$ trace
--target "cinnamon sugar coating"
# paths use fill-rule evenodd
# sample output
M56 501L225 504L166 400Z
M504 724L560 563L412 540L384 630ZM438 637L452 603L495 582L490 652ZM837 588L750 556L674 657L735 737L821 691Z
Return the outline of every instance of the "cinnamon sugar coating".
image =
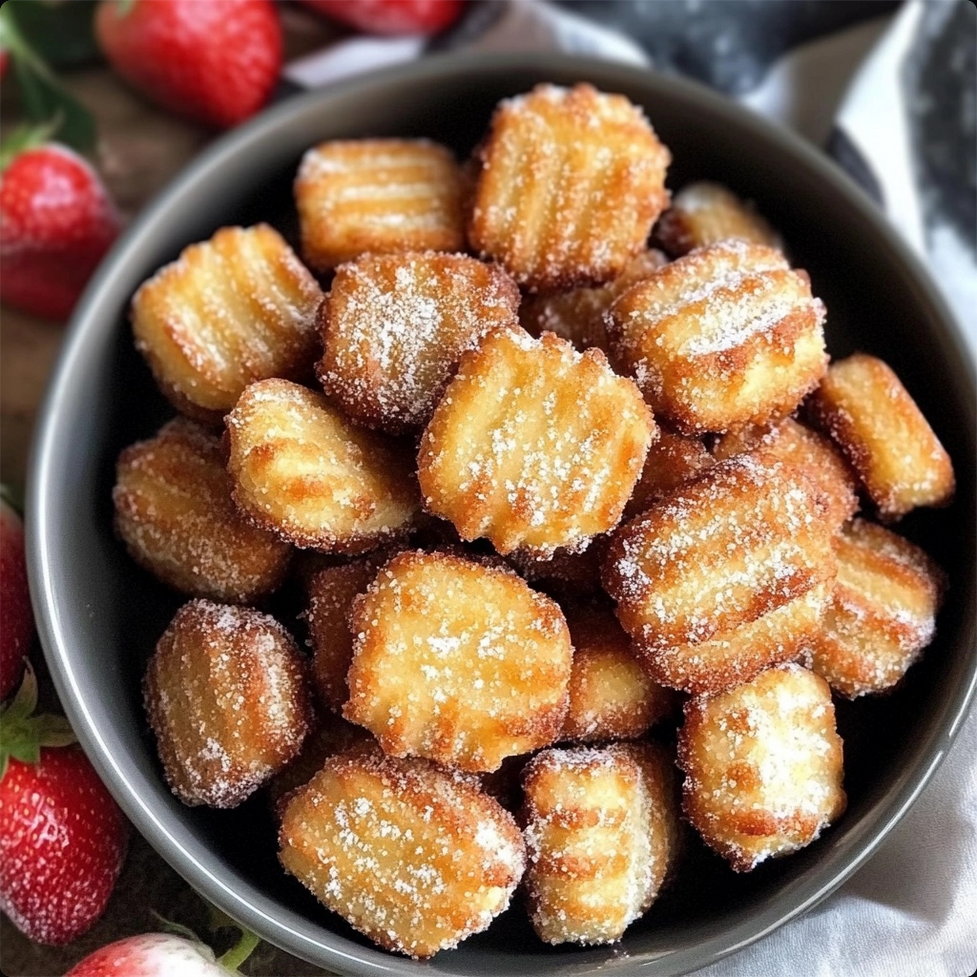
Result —
M659 436L649 449L642 471L624 511L624 519L631 519L682 485L692 480L713 464L713 459L700 439L681 435L660 427Z

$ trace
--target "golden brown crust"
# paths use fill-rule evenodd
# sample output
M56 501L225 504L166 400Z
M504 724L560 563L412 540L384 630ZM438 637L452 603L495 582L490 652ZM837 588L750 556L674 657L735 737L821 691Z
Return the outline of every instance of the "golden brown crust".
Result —
M179 411L207 424L218 423L249 383L271 377L304 380L319 345L315 319L322 296L319 286L278 232L264 223L249 228L229 227L219 229L210 240L188 246L176 261L164 267L138 289L132 301L131 316L136 346L146 359L161 389Z
M616 526L656 431L654 420L633 383L612 373L599 349L577 354L570 344L547 332L538 341L521 332L494 330L477 349L464 355L458 372L439 403L420 443L418 473L426 509L452 522L464 540L486 536L502 555L520 547L544 557L560 547L582 548L590 538Z
M304 661L291 635L274 618L251 609L196 599L181 607L160 639L148 665L143 686L146 711L157 742L166 777L174 793L186 804L226 808L235 807L283 768L297 755L309 728L311 716Z
M518 328L519 290L503 271L464 255L412 252L387 256L369 254L339 267L319 317L325 351L316 371L326 392L353 420L395 435L425 426L465 350L474 349L485 334L496 327Z
M323 903L383 948L424 959L485 929L507 906L525 868L525 846L513 817L469 779L423 760L392 758L377 750L330 757L311 781L290 796L283 807L279 837L281 863L287 869Z
M619 275L644 245L653 223L668 201L663 178L671 157L640 110L621 95L604 94L584 83L567 90L546 83L521 96L501 102L492 119L490 133L477 152L481 166L468 228L472 248L498 261L521 284L533 290L565 288L608 281Z
M305 152L294 186L300 222L303 256L311 267L324 272L365 253L386 253L419 250L455 251L465 247L462 172L449 149L427 140L366 139L325 142Z
M650 448L640 477L624 510L624 519L630 519L643 512L655 502L660 500L682 485L690 481L713 464L713 459L700 439L685 436L660 428L658 438Z
M860 477L883 519L898 519L916 507L947 505L953 498L955 482L951 460L917 405L891 368L881 360L865 354L856 354L846 359L833 363L819 388L809 402L810 413L816 424L837 442Z
M254 383L245 390L226 420L230 451L228 468L234 480L234 502L256 524L267 528L300 547L312 547L331 552L356 553L371 549L406 535L419 504L408 446L355 426L320 394L288 381L274 379Z

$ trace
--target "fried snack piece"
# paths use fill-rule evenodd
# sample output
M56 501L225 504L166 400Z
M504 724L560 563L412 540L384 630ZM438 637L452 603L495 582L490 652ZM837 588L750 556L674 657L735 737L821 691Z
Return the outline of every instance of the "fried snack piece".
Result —
M790 414L823 377L827 363L822 325L826 313L822 302L812 296L807 273L791 270L785 257L774 248L733 240L699 248L628 289L609 309L605 321L616 369L634 377L653 410L686 435L725 431L750 423L762 424Z
M619 276L601 287L580 287L567 292L553 292L527 296L519 308L520 322L530 334L537 337L544 331L552 332L569 341L580 351L590 347L597 347L607 354L610 349L606 334L603 318L610 305L631 286L654 272L667 263L666 257L657 249L647 249L630 260Z
M727 633L795 600L835 575L835 562L831 544L832 527L826 522L819 493L800 468L758 460L747 454L713 466L692 482L676 490L613 535L603 574L605 590L618 602L617 615L625 629L643 650L663 650L675 644L699 643Z
M279 856L283 866L328 907L381 947L423 959L486 929L497 915L506 909L525 868L525 846L514 818L468 778L418 758L398 759L375 750L330 757L311 781L288 798L282 809Z
M724 186L712 182L702 181L686 185L673 199L671 205L655 226L654 235L657 242L673 257L681 257L696 248L733 238L781 249L781 240L768 223L752 206L744 202Z
M810 413L816 424L837 442L860 477L868 494L884 519L897 520L917 506L942 506L950 502L956 488L951 460L917 405L891 368L881 360L865 354L857 354L831 365L827 375L809 403Z
M828 505L827 518L838 528L850 519L858 510L858 479L848 462L830 439L791 418L787 418L777 423L758 427L752 426L722 435L713 446L713 455L720 461L749 451L762 458L802 466L810 479L814 481Z
M294 189L299 216L303 257L310 266L323 272L366 253L386 253L416 250L458 251L465 247L462 171L448 148L426 140L365 139L326 142L307 151L300 165Z
M399 554L383 567L364 595L355 600L349 622L355 636L353 659L348 675L349 697L343 716L370 729L388 754L421 756L468 771L495 771L506 756L529 752L555 741L566 715L572 651L567 625L557 604L532 590L514 572L451 554L410 551Z
M420 505L408 447L353 425L322 395L289 381L273 379L249 385L226 420L230 451L228 467L234 481L233 499L241 510L255 523L302 547L312 547L330 552L356 553L368 550L406 534Z
M594 538L584 550L557 548L550 557L542 558L524 550L516 550L509 555L509 561L519 574L535 587L563 598L593 597L601 593L600 570L609 540L605 534Z
M639 514L680 486L691 480L713 464L713 458L699 439L685 436L660 428L659 437L650 448L640 477L624 510L624 519L630 519Z
M766 670L752 681L714 696L691 699L685 706L685 721L678 735L678 763L684 771L683 806L686 816L710 847L726 858L736 872L749 871L765 859L790 853L809 844L843 813L847 801L842 785L842 742L835 729L835 713L828 685L821 677L791 662Z
M834 545L838 560L838 578L822 618L821 627L813 642L809 666L828 681L833 689L848 698L886 691L898 683L935 635L935 619L945 588L945 575L919 547L882 527L857 519L835 538Z
M651 678L632 649L630 640L608 608L578 608L565 611L574 651L569 687L569 706L560 739L584 743L641 737L651 726L673 715L677 702L676 694Z
M131 317L136 347L144 355L162 391L178 410L201 422L215 424L231 409L246 386L254 381L274 377L303 380L318 349L316 313L323 296L319 286L278 232L264 223L249 228L224 227L209 240L186 247L178 260L162 268L139 288L132 301Z
M599 349L577 353L570 344L547 332L538 341L521 332L494 330L477 350L464 354L458 373L447 389L421 439L418 458L419 478L426 509L452 522L464 540L486 536L502 555L521 547L544 558L561 546L581 550L592 537L613 528L618 522L656 432L654 420L633 383L612 373Z
M189 806L235 807L297 756L311 723L311 711L303 659L291 635L274 618L252 609L197 599L181 607L162 636L147 666L143 687L147 717L156 737L167 781L178 798Z
M470 245L484 256L498 261L518 282L533 291L607 282L623 272L629 260L644 247L650 228L668 202L663 180L671 155L659 141L642 111L621 95L605 94L584 83L569 89L544 84L523 95L501 102L493 117L489 134L475 154L481 164L468 230Z
M529 864L526 875L530 914L538 936L548 943L601 944L619 940L628 926L651 906L672 868L678 848L679 820L674 767L662 747L648 743L628 743L599 748L551 749L538 754L525 768L523 784L525 796L523 816Z
M316 370L326 392L354 421L395 434L420 429L427 423L463 352L476 347L483 336L495 327L518 328L519 290L504 272L465 255L413 252L400 255L367 255L338 269L328 298L319 312L325 352Z
M231 498L232 483L225 466L220 440L193 422L180 417L165 424L153 438L129 446L119 455L112 497L115 510L115 527L133 559L163 582L184 593L233 603L246 602L278 588L286 573L292 548L289 544L250 524L236 509Z

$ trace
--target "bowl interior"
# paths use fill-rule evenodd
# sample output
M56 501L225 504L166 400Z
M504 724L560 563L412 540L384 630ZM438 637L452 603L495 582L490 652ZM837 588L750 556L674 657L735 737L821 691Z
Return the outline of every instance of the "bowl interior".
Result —
M472 58L432 62L293 101L225 139L198 162L139 221L106 264L78 316L50 396L37 448L31 489L33 585L44 643L66 708L97 766L143 834L207 896L272 941L320 965L352 973L432 971L461 974L616 972L642 963L649 974L677 974L707 963L808 907L865 859L916 793L944 752L974 684L974 390L969 364L940 304L891 231L862 198L813 153L702 89L631 69L539 56L472 64ZM137 284L188 245L223 225L266 220L297 242L291 184L302 150L324 138L378 135L428 136L466 154L482 135L498 98L525 90L543 79L565 84L586 79L641 103L675 159L667 179L672 190L695 178L717 179L756 204L783 235L794 263L810 272L813 289L828 305L828 348L836 358L860 348L886 358L902 378L954 458L959 478L958 498L949 510L916 512L898 527L945 566L952 582L936 640L904 686L888 697L838 704L838 721L845 743L848 810L839 824L803 852L737 876L693 838L677 882L615 948L551 948L537 941L518 906L459 949L422 966L378 952L283 873L276 861L275 827L261 795L231 813L185 808L166 789L143 714L139 688L145 660L181 600L132 564L112 533L111 491L116 454L128 443L150 435L172 413L132 345L125 308ZM284 601L276 607L283 616L296 610Z

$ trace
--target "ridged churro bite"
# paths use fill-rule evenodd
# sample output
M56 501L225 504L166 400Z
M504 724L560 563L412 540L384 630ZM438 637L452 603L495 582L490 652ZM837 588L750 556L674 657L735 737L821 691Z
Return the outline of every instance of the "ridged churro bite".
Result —
M299 546L334 552L353 553L368 550L405 535L419 506L409 447L354 425L320 394L289 381L273 379L251 384L226 419L230 450L228 468L234 480L234 501L251 520Z
M676 712L677 697L673 691L662 686L649 675L631 645L631 641L609 609L594 607L567 610L566 615L574 650L569 686L569 706L560 739L585 743L638 738L654 725Z
M160 639L148 665L143 684L146 712L156 738L166 778L174 793L188 806L205 805L217 808L234 808L297 756L310 725L311 711L303 659L293 638L274 618L252 609L196 599L181 607Z
M655 239L671 256L680 257L697 248L729 239L738 239L776 248L781 248L780 238L755 208L742 200L723 185L707 181L701 181L683 186L655 226L654 233Z
M821 626L811 645L810 668L826 679L834 690L849 698L886 691L898 683L935 635L935 617L941 603L945 585L945 575L926 553L903 537L863 520L855 520L836 537L834 545L838 561L838 576L830 600L822 616Z
M679 822L675 772L670 757L658 745L633 743L598 748L550 749L535 756L523 774L525 839L529 861L526 877L530 913L536 933L547 943L601 944L618 941L629 925L649 908L672 870L678 852Z
M859 476L869 496L884 519L898 519L918 506L938 506L950 503L956 486L951 460L917 405L891 368L881 360L865 354L856 354L846 359L833 363L822 383L809 402L810 413L815 422L838 443Z
M348 674L349 696L342 715L372 731L387 754L421 756L467 771L494 771L504 758L547 746L558 737L566 714L572 651L567 625L557 604L532 589L512 571L454 554L406 551L389 560L353 607L349 624L354 635L353 658Z
M519 290L503 271L464 255L429 252L412 252L398 255L366 255L339 268L319 315L325 352L316 370L325 391L353 420L395 435L424 427L457 366L463 352L476 347L483 336L495 327L518 328Z
M219 439L192 421L180 417L165 424L153 438L130 445L119 455L112 497L115 510L115 528L134 560L169 586L187 594L229 602L246 602L277 589L285 575L293 548L270 532L255 527L238 512L232 500L232 485Z
M640 477L625 508L624 518L629 519L639 514L680 486L690 481L713 464L713 458L700 439L681 435L660 427L658 438L650 448Z
M547 332L538 341L521 332L494 330L475 351L466 353L421 439L418 461L420 487L428 510L452 522L464 540L487 537L502 555L521 547L545 558L560 547L583 548L592 537L616 526L657 431L653 418L633 382L613 374L599 349L577 353L570 344Z
M528 93L501 102L493 116L490 131L475 155L481 163L468 228L470 244L484 256L498 261L518 282L533 291L607 282L617 276L645 244L650 228L669 200L663 181L671 155L659 141L642 111L621 95L601 93L586 83L567 89L543 83Z
M325 142L305 152L294 186L300 225L303 257L311 267L324 272L368 252L376 254L417 250L457 251L465 248L462 171L449 149L427 140L366 139Z
M635 379L652 408L685 435L726 431L751 423L762 424L790 414L823 377L827 363L822 326L825 315L823 303L812 295L807 273L792 270L783 255L776 249L733 239L695 250L628 289L611 307L605 318L614 366Z
M233 407L244 388L254 381L274 377L299 380L310 374L310 364L318 349L316 313L323 296L318 284L277 231L263 223L250 228L228 227L219 229L210 240L188 246L176 261L162 268L139 288L132 301L131 316L136 347L144 355L164 395L183 413L204 423L215 424Z
M521 833L512 816L468 778L418 758L400 759L373 752L356 752L327 759L320 772L288 798L282 809L279 856L283 866L323 903L380 946L417 958L426 958L487 928L495 917L506 909L525 869L525 849Z
M767 858L784 855L810 844L843 813L847 801L842 785L842 742L835 729L835 714L829 687L822 678L796 664L784 664L763 672L750 683L736 686L716 696L691 699L685 706L685 722L679 733L678 750L679 765L684 771L683 808L687 817L706 842L740 872L750 871Z
M623 292L667 263L666 257L657 249L646 249L630 260L619 275L605 285L593 287L579 287L566 292L551 292L527 296L523 301L519 311L521 323L531 335L538 337L545 331L552 332L567 340L579 351L595 346L608 354L609 348L604 322L604 316L609 307Z

